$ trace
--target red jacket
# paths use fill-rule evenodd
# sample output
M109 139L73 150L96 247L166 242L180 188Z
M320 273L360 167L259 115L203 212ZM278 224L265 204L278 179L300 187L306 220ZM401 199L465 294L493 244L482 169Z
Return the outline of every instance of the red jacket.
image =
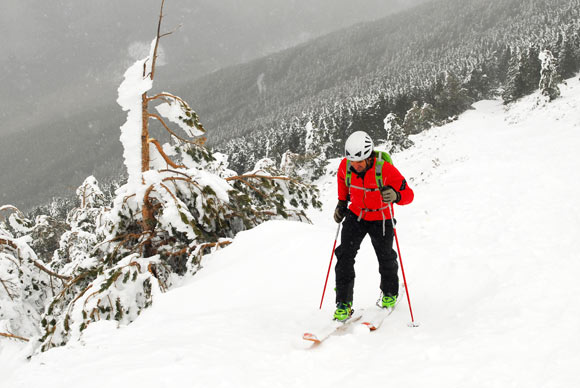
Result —
M372 166L364 173L364 179L361 179L357 173L353 169L351 174L350 195L350 204L349 209L358 216L362 215L362 219L370 221L390 219L391 217L388 207L382 210L377 210L387 206L382 200L381 191L366 191L353 186L363 187L369 189L377 189L377 184L375 176L375 169L376 157ZM383 186L392 186L400 195L400 201L396 204L403 205L411 203L414 197L414 192L408 185L405 179L397 169L397 168L385 161L382 168ZM338 195L338 200L346 200L349 193L349 189L346 185L345 179L346 175L346 166L347 160L345 157L341 162L337 173Z

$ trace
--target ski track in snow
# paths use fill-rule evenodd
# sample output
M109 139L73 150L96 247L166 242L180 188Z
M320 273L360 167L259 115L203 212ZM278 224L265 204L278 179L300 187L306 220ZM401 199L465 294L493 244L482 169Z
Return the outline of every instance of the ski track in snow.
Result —
M318 308L336 228L331 216L336 202L336 178L329 175L320 181L324 211L310 213L315 225L276 220L239 234L232 245L204 259L204 268L197 275L157 299L134 324L118 329L112 321L90 324L82 340L23 361L23 345L6 339L0 341L0 370L3 387L60 387L74 384L86 387L332 387L342 384L370 387L580 387L580 377L575 370L580 364L580 331L579 276L580 184L578 180L580 140L580 82L575 78L562 87L562 98L544 106L536 106L537 93L507 108L498 101L482 101L451 124L413 136L416 146L392 157L415 191L415 201L410 205L396 208L399 237L415 319L421 324L419 328L407 328L410 318L406 298L376 333L357 327L314 348L300 339L303 332L330 319L334 308L334 276L331 272L323 309ZM369 240L365 240L357 257L354 307L371 307L379 296L378 265ZM332 160L329 170L335 170L339 161Z

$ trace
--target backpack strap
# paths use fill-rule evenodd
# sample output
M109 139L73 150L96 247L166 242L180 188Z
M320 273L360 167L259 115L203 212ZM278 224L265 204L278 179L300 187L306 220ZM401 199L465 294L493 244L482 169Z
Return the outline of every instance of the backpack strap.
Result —
M345 181L346 186L350 189L352 173L350 167L350 162L347 158L346 166L346 170Z
M378 160L379 159L385 161L392 165L393 165L393 162L391 157L387 152L383 151L375 151L375 154Z
M379 159L377 156L375 163L375 177L378 189L381 190L383 186L382 171L383 166L385 162L385 160Z

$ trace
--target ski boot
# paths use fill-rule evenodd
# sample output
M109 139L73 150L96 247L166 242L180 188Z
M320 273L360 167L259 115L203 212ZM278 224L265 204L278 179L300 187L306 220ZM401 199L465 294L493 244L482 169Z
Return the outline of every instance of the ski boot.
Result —
M377 304L380 306L378 307L391 309L395 307L397 300L398 295L383 295L382 297Z
M343 322L347 320L351 317L353 311L352 306L352 302L337 302L337 307L335 311L333 319L337 321Z

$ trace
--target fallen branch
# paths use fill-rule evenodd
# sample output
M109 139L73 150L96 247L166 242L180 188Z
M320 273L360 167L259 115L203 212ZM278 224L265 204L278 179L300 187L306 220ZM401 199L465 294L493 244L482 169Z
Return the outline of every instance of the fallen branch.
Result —
M4 333L0 332L0 336L1 336L9 338L21 340L27 342L29 342L29 339L22 337L9 333Z

